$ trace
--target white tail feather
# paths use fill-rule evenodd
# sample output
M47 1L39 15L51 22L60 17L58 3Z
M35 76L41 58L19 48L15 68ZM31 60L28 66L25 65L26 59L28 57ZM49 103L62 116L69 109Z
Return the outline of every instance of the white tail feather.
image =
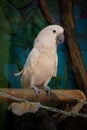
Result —
M22 74L23 72L23 70L19 72L14 74L14 76L18 76Z

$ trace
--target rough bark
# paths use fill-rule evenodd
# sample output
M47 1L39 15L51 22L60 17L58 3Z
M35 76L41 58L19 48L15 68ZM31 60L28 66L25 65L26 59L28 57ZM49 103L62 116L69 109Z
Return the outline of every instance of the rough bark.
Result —
M30 102L38 102L46 104L55 104L59 102L75 102L76 100L79 101L83 100L84 102L86 99L86 98L83 92L79 90L51 90L51 94L49 95L45 94L47 93L43 91L45 90L41 90L40 93L39 97L38 95L37 97L35 93L32 89L9 89L5 88L7 89L0 89L0 98L1 102L2 100L6 102L14 102L14 100L10 99L11 98L1 96L1 93L5 93L15 97L18 98L22 98L28 100Z
M62 16L62 20L65 31L66 45L67 45L68 53L70 60L72 68L72 70L74 74L73 77L74 75L78 88L81 90L83 90L87 97L87 75L84 64L83 63L82 56L77 42L75 34L75 28L73 14L73 0L61 0L60 3L61 1Z

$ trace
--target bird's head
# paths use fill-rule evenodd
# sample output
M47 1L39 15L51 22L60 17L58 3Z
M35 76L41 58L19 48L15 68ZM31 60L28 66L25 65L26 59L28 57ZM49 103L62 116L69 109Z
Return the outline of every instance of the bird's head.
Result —
M35 44L41 45L41 46L45 47L49 46L53 48L57 46L55 45L57 45L64 42L64 30L61 26L57 25L50 25L41 30L39 34L38 35L35 40Z

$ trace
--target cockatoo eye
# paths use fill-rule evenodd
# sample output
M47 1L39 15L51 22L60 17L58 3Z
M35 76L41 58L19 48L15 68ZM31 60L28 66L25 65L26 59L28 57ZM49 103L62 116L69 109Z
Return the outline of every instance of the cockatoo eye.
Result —
M56 30L53 30L53 33L56 33Z

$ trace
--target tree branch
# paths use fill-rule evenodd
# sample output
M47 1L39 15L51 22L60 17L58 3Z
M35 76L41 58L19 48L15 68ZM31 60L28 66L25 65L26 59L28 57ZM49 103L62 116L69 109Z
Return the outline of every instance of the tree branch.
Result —
M83 100L84 102L86 99L86 98L83 92L79 90L51 90L51 94L49 95L48 96L44 90L42 90L40 91L40 95L38 96L36 96L35 92L31 89L17 89L8 88L4 89L0 89L0 98L1 102L2 100L6 102L14 102L14 99L9 98L5 96L5 97L1 95L1 93L5 93L11 96L13 96L17 98L21 98L29 101L30 102L39 102L43 104L49 104L53 105L51 104L55 104L57 103L58 105L58 101L63 102L73 102L78 101L78 102Z
M75 79L79 89L82 90L83 90L83 91L86 95L87 97L87 75L85 67L83 63L82 56L77 42L75 34L75 27L73 13L73 0L61 0L60 3L61 1L62 15L62 21L64 26L65 32L65 33L67 48L69 56L71 62L72 70L74 74Z
M42 11L44 16L49 23L52 24L56 24L57 22L51 17L47 7L46 4L45 0L38 0L38 2Z

